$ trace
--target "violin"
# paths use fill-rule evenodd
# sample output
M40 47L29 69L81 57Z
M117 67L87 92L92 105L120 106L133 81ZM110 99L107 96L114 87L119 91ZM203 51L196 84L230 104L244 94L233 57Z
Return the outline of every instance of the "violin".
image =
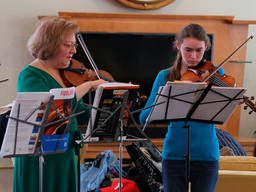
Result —
M221 86L229 86L233 87L235 85L235 81L233 77L225 75L223 76L218 76L216 72L226 63L227 63L230 58L243 46L251 39L254 37L252 36L251 36L245 41L236 49L220 64L216 67L212 64L209 62L205 62L201 67L200 65L199 69L193 70L195 69L190 69L182 76L181 80L189 80L193 82L198 81L205 82L217 83L214 85ZM222 84L217 84L220 83Z
M85 67L83 63L73 58L72 57L70 64L68 68L61 70L61 75L65 85L68 87L75 86L77 86L87 81L91 81L99 79L95 71L92 70ZM114 79L112 75L108 72L103 70L99 70L98 72L102 78L106 79L110 81L114 81Z
M58 123L53 123L53 122L64 118L72 114L72 110L70 106L66 105L68 104L63 101L65 100L55 100L55 102L53 106L51 106L51 110L48 116L47 122L45 123L49 124L45 127L45 130L44 135L49 135L62 134L66 131L67 125L68 124L70 123L70 119L65 120ZM48 125L52 123L54 124L50 125Z
M246 106L244 106L244 108L246 111L248 107L252 110L248 112L250 113L249 114L253 113L251 112L256 112L256 103L253 103L254 98L252 95L249 100L249 97L245 96L243 97L245 98L243 98L245 102Z
M223 74L225 75L218 75L217 73L213 73L217 68L212 63L207 61L200 67L196 69L189 68L187 72L183 74L183 75L181 78L182 81L188 80L194 82L202 82L213 83L213 85L223 87L233 87L236 85L235 80L235 78L229 75Z
M196 68L190 68L182 75L181 80L184 81L200 82L213 83L213 85L223 87L236 87L235 78L229 75L223 74L225 75L219 75L216 73L229 59L232 55L236 52L249 40L253 38L253 36L251 36L241 45L217 67L216 67L210 62L205 62L200 66ZM251 114L252 112L256 112L256 104L254 104L251 100L255 99L252 96L249 100L247 96L243 96L244 103L247 105L245 109L248 107L252 110L248 113Z
M229 75L223 74L225 75L219 75L216 73L212 73L219 67L215 67L212 63L207 61L200 67L196 69L187 69L189 70L185 73L183 75L181 78L182 81L184 81L188 80L194 82L200 82L213 83L214 86L225 87L236 87L235 78ZM245 111L248 107L252 110L248 113L251 114L252 112L256 112L256 105L254 102L253 104L254 96L250 97L250 100L247 96L243 96L244 104L245 102L246 106L244 106Z
M87 81L91 81L99 79L102 79L108 81L114 81L114 79L112 75L106 71L102 70L99 70L96 65L86 45L81 34L79 32L77 35L77 39L80 44L90 63L94 71L85 67L84 64L72 58L71 62L69 67L63 70L62 69L61 75L65 85L68 87L73 86L77 86Z

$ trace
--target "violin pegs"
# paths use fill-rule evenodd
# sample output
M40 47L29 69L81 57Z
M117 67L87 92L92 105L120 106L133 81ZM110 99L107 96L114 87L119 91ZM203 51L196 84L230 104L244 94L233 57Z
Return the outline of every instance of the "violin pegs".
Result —
M244 106L244 110L247 110L248 106Z
M250 100L254 100L255 99L254 96L251 96Z
M253 111L251 111L250 110L249 115L251 115Z

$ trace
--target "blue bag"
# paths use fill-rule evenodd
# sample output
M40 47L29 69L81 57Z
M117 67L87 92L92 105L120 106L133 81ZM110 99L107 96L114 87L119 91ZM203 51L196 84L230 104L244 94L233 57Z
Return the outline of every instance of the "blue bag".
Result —
M100 188L100 185L104 179L109 169L111 169L111 168L119 165L119 161L115 155L111 150L110 150L100 153L93 162L91 166L87 165L89 166L80 165L80 191L83 192L87 192L95 190Z

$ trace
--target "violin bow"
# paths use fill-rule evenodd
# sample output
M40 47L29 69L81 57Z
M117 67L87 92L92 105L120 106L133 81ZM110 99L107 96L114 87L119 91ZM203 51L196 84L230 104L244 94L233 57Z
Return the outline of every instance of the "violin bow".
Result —
M230 58L242 47L251 39L253 39L253 36L251 36L247 39L245 40L247 41L245 41L236 49L219 65L218 66L214 71L203 80L203 82L205 82L211 78L225 63L227 63Z
M77 36L77 38L81 46L89 61L96 74L98 78L98 79L102 79L100 74L99 71L99 70L94 61L85 43L81 34L82 33L78 33Z

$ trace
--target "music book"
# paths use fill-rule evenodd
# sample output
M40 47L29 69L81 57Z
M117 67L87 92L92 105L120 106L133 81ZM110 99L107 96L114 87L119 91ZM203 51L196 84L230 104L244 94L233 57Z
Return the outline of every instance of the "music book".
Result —
M151 116L149 117L149 121L159 120L178 121L182 121L187 120L187 115L195 103L198 100L205 90L207 86L207 84L203 82L189 83L184 83L168 82L165 86L160 87L155 101L156 106L152 107ZM236 107L240 102L246 90L245 88L233 87L216 87L212 86L204 98L199 104L190 118L189 121L209 122L210 123L223 124L230 116Z
M117 130L118 126L118 121L120 117L122 118L123 126L127 126L128 122L128 114L127 110L121 110L120 106L123 102L130 108L132 108L134 104L134 97L139 89L139 85L127 83L114 82L110 82L99 85L96 91L90 120L86 132L85 137L87 141L98 141L104 138L110 138L116 140L119 135ZM125 100L125 95L129 90L129 98Z
M75 92L75 87L70 88L66 88L52 89L48 92L19 92L12 104L12 107L9 119L7 124L6 131L1 149L0 156L4 157L9 156L14 156L34 154L36 153L36 145L40 137L41 138L43 153L59 152L67 150L68 145L69 135L68 131L70 122L70 119L56 122L72 114L72 105ZM53 104L50 106L50 111L48 116L44 117L47 108L47 104L51 96L54 96ZM41 129L44 118L47 119L43 130Z

